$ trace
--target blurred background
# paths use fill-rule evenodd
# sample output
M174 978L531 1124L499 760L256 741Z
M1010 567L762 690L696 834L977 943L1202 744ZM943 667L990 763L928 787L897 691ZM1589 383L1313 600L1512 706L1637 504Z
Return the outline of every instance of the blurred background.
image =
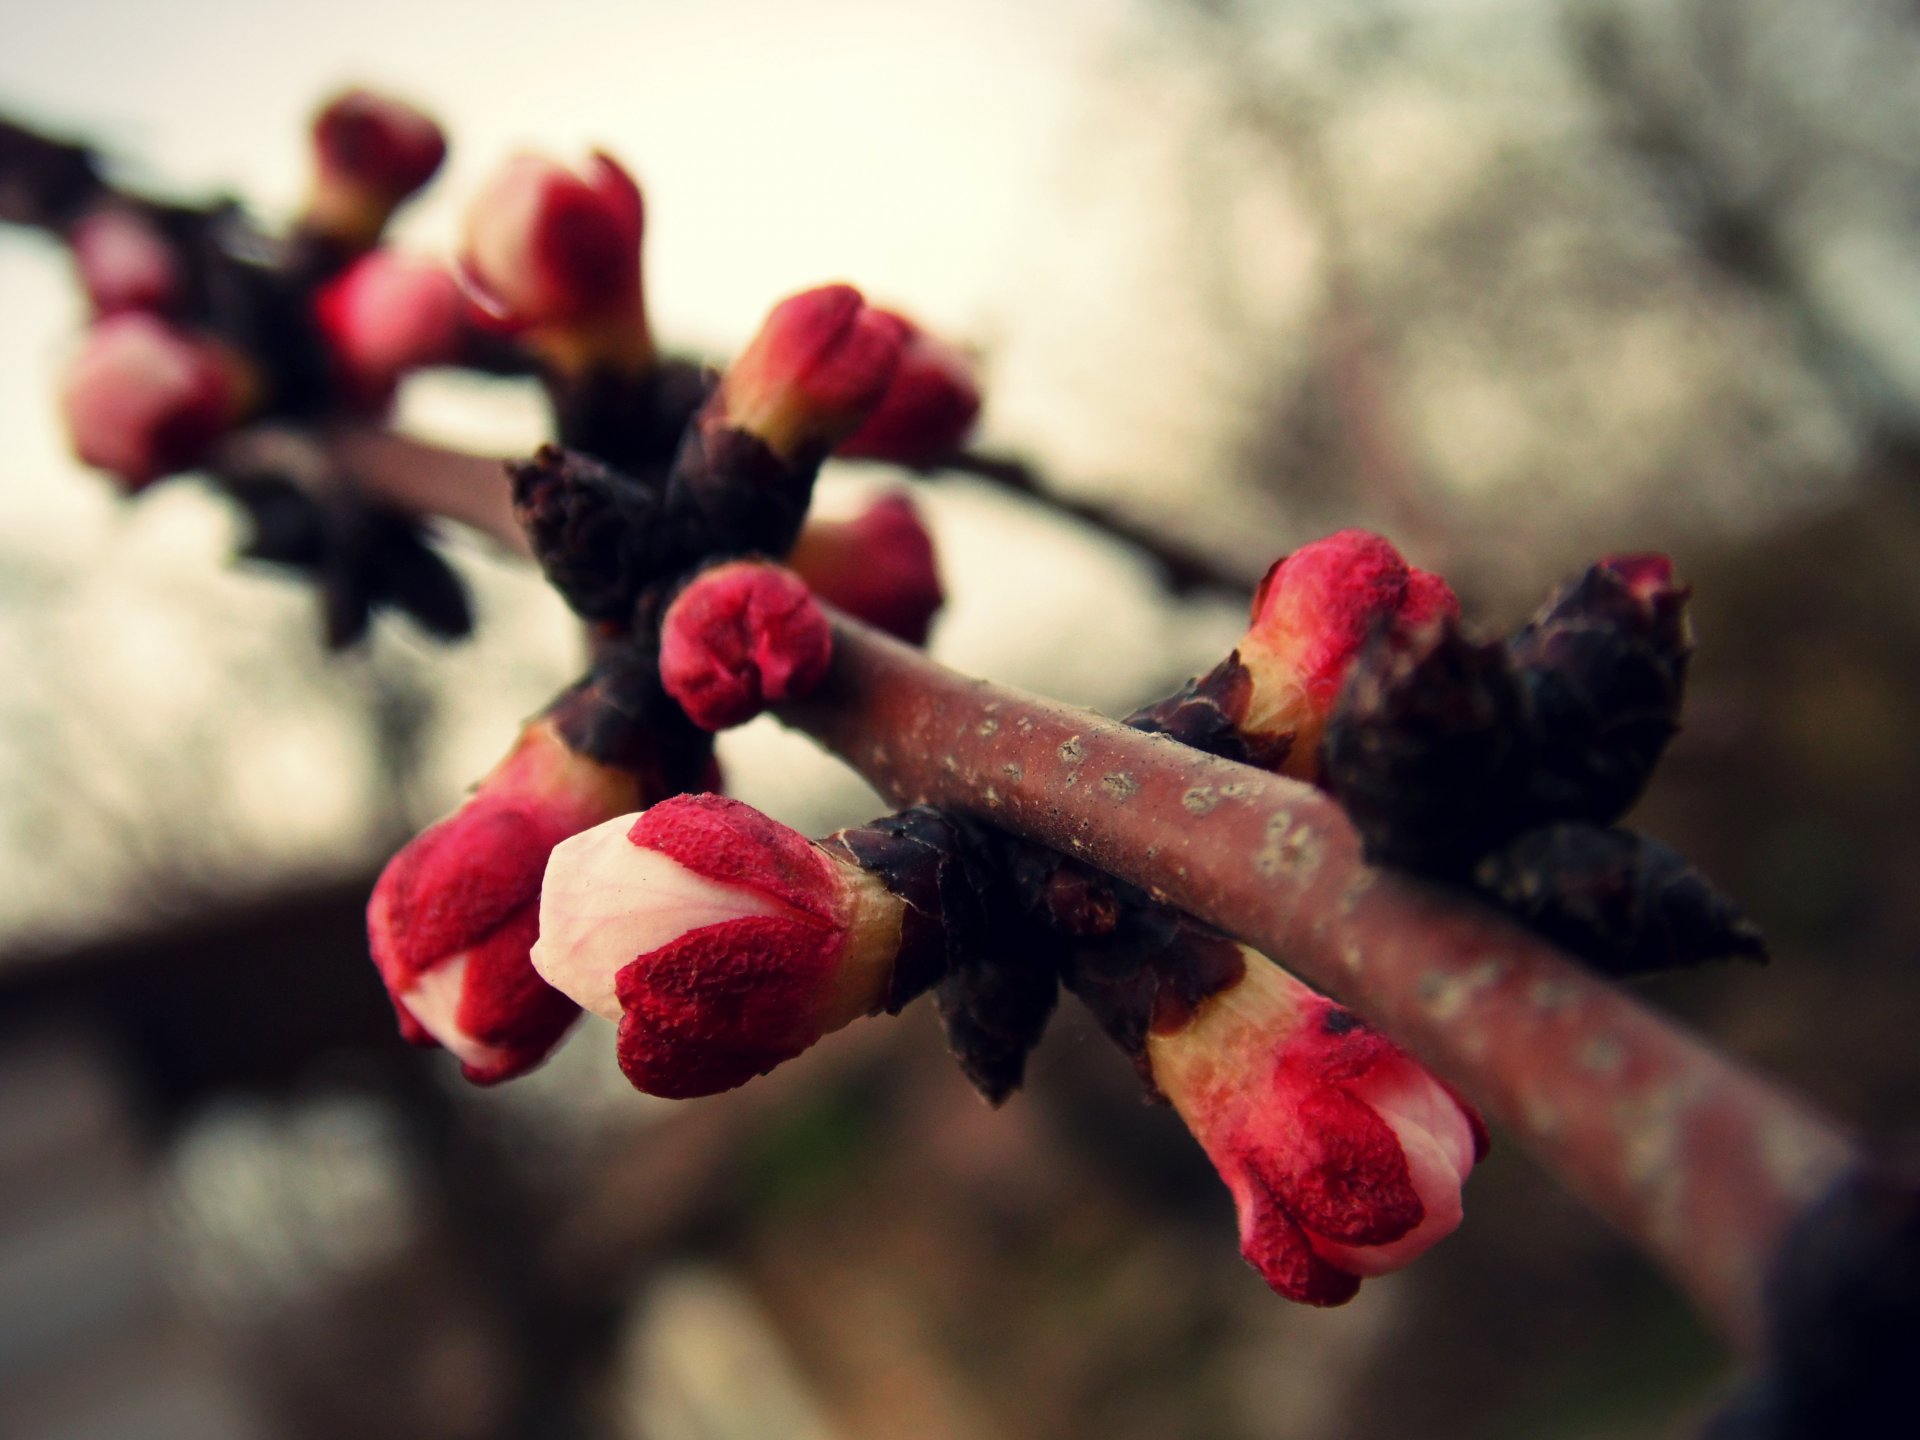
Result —
M963 0L565 4L6 1L0 111L98 144L128 183L188 197L228 190L283 218L305 186L305 119L336 88L367 82L435 110L453 137L449 169L399 227L403 245L447 255L471 190L513 148L612 150L647 189L649 308L668 343L725 355L786 292L841 277L979 349L990 387L982 442L1247 568L1341 524L1379 527L1502 627L1601 551L1667 548L1697 587L1698 656L1688 723L1637 822L1688 852L1768 928L1776 963L1649 984L1647 995L1875 1134L1913 1123L1920 869L1920 11L1908 0ZM235 520L190 479L126 505L64 453L53 384L85 318L62 252L36 235L0 230L0 1433L0 1437L636 1437L1220 1437L1648 1437L1686 1434L1730 1378L1726 1355L1659 1278L1507 1143L1474 1178L1458 1235L1334 1313L1288 1306L1238 1261L1230 1200L1172 1113L1142 1105L1129 1067L1068 1005L1012 1103L988 1113L946 1059L929 1013L860 1025L735 1095L674 1106L628 1092L597 1020L528 1081L484 1093L398 1041L366 953L361 908L383 859L457 799L580 661L575 627L534 577L475 543L457 550L480 609L477 638L447 649L390 620L356 654L325 656L308 594L229 563ZM955 666L1118 712L1219 658L1242 625L1233 604L1168 601L1140 557L1004 494L947 480L920 484L952 597L932 650ZM721 742L734 794L817 834L885 807L807 745L760 722ZM519 383L424 376L402 398L407 429L477 449L528 449L542 437L538 398ZM877 483L873 468L828 478L822 508L849 507Z

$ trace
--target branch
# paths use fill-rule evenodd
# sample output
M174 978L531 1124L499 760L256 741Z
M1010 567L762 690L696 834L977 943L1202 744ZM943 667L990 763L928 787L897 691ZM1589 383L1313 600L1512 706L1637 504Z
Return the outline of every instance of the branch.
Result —
M1763 1290L1787 1232L1858 1159L1850 1136L1803 1101L1751 1074L1540 940L1465 898L1362 863L1358 838L1335 803L1315 789L1138 733L1095 715L960 676L860 625L839 620L829 678L809 700L780 707L781 717L827 746L898 803L927 803L975 817L1094 864L1264 950L1383 1029L1464 1089L1580 1197L1658 1261L1738 1347L1751 1351L1761 1340Z
M823 743L899 804L928 803L981 820L1097 866L1263 950L1379 1027L1460 1087L1578 1196L1656 1260L1735 1344L1751 1352L1762 1340L1763 1292L1788 1233L1861 1159L1853 1137L1802 1100L1743 1069L1573 960L1463 895L1363 864L1359 839L1336 803L1315 788L1216 758L1092 714L963 676L842 617L826 682L806 700L779 707L780 717ZM517 549L504 472L492 462L373 432L345 437L357 476L368 490L420 512L447 511Z
M1018 459L963 450L936 463L932 471L972 476L1029 498L1054 511L1073 518L1142 552L1160 569L1167 589L1177 596L1203 590L1223 592L1243 600L1252 593L1261 578L1258 572L1246 571L1170 537L1158 527L1131 518L1106 505L1067 497L1051 486L1032 466Z

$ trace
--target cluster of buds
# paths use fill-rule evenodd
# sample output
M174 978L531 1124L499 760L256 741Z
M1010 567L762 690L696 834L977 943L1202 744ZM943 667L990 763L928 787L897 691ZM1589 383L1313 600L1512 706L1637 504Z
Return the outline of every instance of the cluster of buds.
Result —
M572 1024L578 1006L540 981L529 958L538 930L542 880L549 856L561 841L660 797L659 778L630 764L614 765L582 752L573 737L578 717L563 708L572 693L555 709L528 725L509 754L455 813L424 831L399 852L383 871L368 906L369 947L407 1040L443 1046L457 1056L468 1079L486 1085L521 1074L544 1059Z
M1766 952L1756 929L1679 855L1656 841L1614 824L1639 797L1677 726L1692 640L1685 609L1688 594L1664 555L1605 558L1564 589L1509 640L1476 643L1450 617L1382 629L1359 660L1327 732L1324 781L1354 819L1372 859L1468 886L1588 961L1620 976Z

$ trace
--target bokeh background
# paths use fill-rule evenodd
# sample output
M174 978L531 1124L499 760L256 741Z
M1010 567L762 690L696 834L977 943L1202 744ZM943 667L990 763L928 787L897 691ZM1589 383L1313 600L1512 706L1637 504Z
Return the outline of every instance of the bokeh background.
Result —
M449 169L398 230L408 246L449 254L467 194L510 149L611 149L647 188L650 309L669 343L725 355L780 295L841 277L978 348L990 386L982 443L1247 568L1340 524L1371 524L1456 580L1474 616L1506 626L1599 551L1664 547L1696 583L1700 648L1688 725L1638 819L1694 856L1770 930L1775 965L1652 983L1647 995L1878 1135L1913 1123L1920 871L1920 11L1908 0L823 0L575 3L0 2L0 111L101 145L129 182L187 196L230 190L283 217L303 190L305 117L343 84L381 85L436 110L454 139ZM355 654L325 656L308 595L228 563L235 521L190 479L126 505L65 455L53 385L85 317L59 250L0 230L0 1437L842 1437L1647 1438L1687 1433L1729 1379L1728 1359L1663 1282L1507 1143L1472 1181L1464 1229L1419 1264L1325 1314L1280 1302L1237 1260L1229 1199L1172 1114L1141 1105L1129 1067L1068 1008L1011 1105L988 1113L945 1058L929 1014L864 1024L736 1095L674 1106L627 1092L594 1019L542 1073L491 1093L398 1044L365 954L360 907L384 857L457 798L580 660L574 628L540 583L475 542L456 553L479 598L480 635L449 650L389 621ZM959 480L915 483L938 539L952 604L932 647L949 664L1119 711L1218 658L1242 619L1229 603L1168 600L1141 558L1016 499ZM816 833L883 808L807 745L760 721L722 744L735 794ZM516 383L424 376L402 398L407 428L472 448L529 449L541 436L538 400ZM871 470L829 477L828 509L892 482Z

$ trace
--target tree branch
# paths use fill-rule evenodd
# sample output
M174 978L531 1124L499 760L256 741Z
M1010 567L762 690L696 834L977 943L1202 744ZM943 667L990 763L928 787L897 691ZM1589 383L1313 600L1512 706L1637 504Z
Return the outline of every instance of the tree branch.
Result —
M1761 1341L1764 1288L1789 1230L1861 1160L1854 1138L1803 1100L1745 1070L1545 942L1463 895L1364 864L1358 838L1336 803L1316 789L1214 757L1095 715L957 674L843 616L836 619L834 661L820 690L776 713L838 754L896 803L935 803L1084 860L1272 954L1309 983L1339 999L1456 1083L1578 1196L1658 1262L1736 1345L1751 1352ZM450 514L517 550L523 547L497 463L365 431L333 438L365 488L415 512Z
M1744 1070L1544 942L1463 896L1363 864L1357 837L1334 801L1310 787L1211 757L1091 714L960 676L858 624L836 621L834 663L821 690L777 713L827 746L898 803L931 803L975 817L1087 861L1257 946L1367 1018L1456 1083L1580 1197L1657 1260L1736 1344L1751 1351L1761 1339L1763 1289L1786 1232L1857 1160L1851 1138L1803 1101Z

